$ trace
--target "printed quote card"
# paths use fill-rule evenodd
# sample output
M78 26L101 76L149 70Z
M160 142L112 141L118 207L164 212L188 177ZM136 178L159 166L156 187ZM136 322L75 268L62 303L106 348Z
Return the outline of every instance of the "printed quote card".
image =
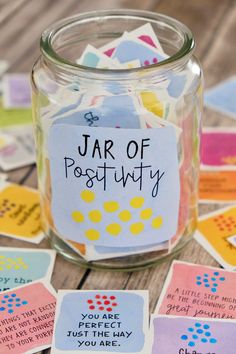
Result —
M152 316L151 324L153 340L152 354L225 354L235 354L236 341L235 334L236 322L231 320L208 320L200 318L175 317L171 316Z
M149 353L148 322L149 322L148 299L148 291L106 291L108 290L89 291L59 290L55 321L52 349L52 354L56 354L81 352L89 354L100 352L109 354L116 353L139 353L145 354Z
M194 236L197 241L198 242L225 268L229 270L236 270L236 248L229 242L228 238L236 234L236 206L234 206L217 210L217 211L201 216L198 221L197 230Z
M14 248L0 247L0 292L24 285L33 281L43 278L49 282L50 282L54 264L56 253L54 250L34 249L26 249Z
M169 272L156 308L155 314L172 315L178 316L214 318L217 319L236 319L236 273L217 268L199 265L176 261L174 261Z
M13 126L2 129L5 134L12 137L13 141L0 148L0 164L1 168L5 171L9 171L13 169L19 168L27 165L35 163L35 144L33 136L33 129L31 124L24 125L18 126Z
M5 74L3 77L3 98L4 108L27 108L31 107L31 95L30 82L30 78L28 74L20 74L13 73L9 74Z
M40 204L39 194L36 190L26 187L14 184L5 184L0 191L0 234L27 241L38 244L44 237L41 227Z
M56 229L62 235L66 235L69 240L88 245L114 247L125 247L144 246L162 243L169 240L176 232L178 220L180 184L175 131L171 126L153 129L124 129L80 127L68 124L56 124L51 126L49 141L49 151L52 186L52 213Z
M0 353L9 354L30 354L47 348L51 346L55 313L56 301L55 292L53 288L45 283L41 282L34 282L34 283L4 292L0 293Z
M204 104L208 107L213 109L230 117L231 118L236 119L236 103L235 99L236 81L236 76L233 76L222 82L212 87L205 92L204 99Z
M201 138L201 162L204 168L216 168L218 169L227 168L230 166L236 166L236 132L235 128L231 127L219 127L215 128L205 128L202 133Z
M231 203L236 203L236 170L218 171L204 171L200 171L199 190L199 203L216 203L220 204Z

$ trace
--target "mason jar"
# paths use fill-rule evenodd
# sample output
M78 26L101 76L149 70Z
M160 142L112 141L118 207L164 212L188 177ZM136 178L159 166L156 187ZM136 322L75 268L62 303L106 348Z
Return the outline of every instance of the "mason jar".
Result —
M202 73L199 63L193 54L195 44L191 31L183 24L172 18L156 13L126 9L93 12L81 14L57 22L43 32L41 39L41 53L32 70L33 111L37 154L38 184L41 201L43 229L53 247L67 259L85 267L99 269L134 270L157 264L180 251L191 239L196 227L198 196L199 151L202 107ZM108 48L110 42L119 38L125 33L130 32L146 24L151 25L165 55L164 60L144 60L140 67L96 68L81 63L80 59L88 44L98 48ZM141 39L147 39L147 32L143 34ZM133 56L132 43L128 48Z

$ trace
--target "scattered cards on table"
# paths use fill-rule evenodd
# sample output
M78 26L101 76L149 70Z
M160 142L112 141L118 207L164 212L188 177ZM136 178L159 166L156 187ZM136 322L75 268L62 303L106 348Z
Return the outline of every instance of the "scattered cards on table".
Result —
M236 274L232 271L236 268L236 128L204 128L202 139L200 184L199 189L201 203L235 203L231 206L205 215L199 219L195 239L227 270L177 261L173 261L149 328L148 291L104 290L60 290L57 297L50 283L56 252L51 250L0 247L0 354L30 354L51 347L51 354L82 352L89 354L101 353L178 354L235 353L236 305ZM104 92L91 91L82 93L80 99L75 95L77 83L71 88L71 105L55 110L52 121L54 127L63 123L97 127L144 129L173 127L177 143L183 129L175 125L176 101L191 83L191 78L183 74L170 74L167 81L159 85L157 91L137 91L137 98L123 93L121 85L104 85ZM0 104L0 167L5 171L35 163L35 152L31 122L31 98L28 74L4 74L8 67L8 62L0 61L0 69L2 98ZM156 64L170 57L164 51L151 25L146 24L99 48L88 45L77 62L82 65L100 69L125 70ZM36 190L5 182L7 176L1 173L0 206L0 234L37 244L44 238L41 226L39 196ZM88 261L92 261L154 251L164 255L168 254L178 240L178 232L170 240L144 246L128 247L83 244L69 238L65 241L69 246ZM236 77L232 77L205 92L205 105L232 118L236 119ZM53 117L50 108L43 107L44 118ZM54 83L51 87L52 95L56 89Z

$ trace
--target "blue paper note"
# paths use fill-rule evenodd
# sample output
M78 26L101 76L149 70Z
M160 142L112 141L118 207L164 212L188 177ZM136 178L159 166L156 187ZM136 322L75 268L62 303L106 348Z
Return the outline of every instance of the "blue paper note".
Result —
M95 246L95 251L99 254L104 254L104 256L108 253L123 253L134 252L138 251L141 253L146 250L147 250L147 247L123 247L125 248L119 247L113 247L99 246ZM168 244L165 242L158 244L159 247L163 246L163 249L168 248ZM151 251L156 248L154 247L157 245L149 245L148 248Z
M42 278L47 278L47 280L50 280L53 268L55 257L55 251L40 250L38 251L27 249L29 250L2 247L0 250L0 291L2 291L14 288Z
M185 85L187 80L185 75L170 74L169 76L170 82L167 88L167 90L170 96L174 98L176 98L180 97L183 92Z
M204 96L204 101L206 106L222 113L229 116L230 117L236 119L236 98L235 100L236 94L236 77L233 77L229 79L206 91L205 95Z
M138 353L147 354L149 346L147 335L148 329L148 297L147 292L143 291L63 291L59 291L55 323L56 323L52 348L52 353L61 353L64 351L70 351L96 353Z
M136 110L132 97L128 95L120 95L116 96L109 96L105 97L101 106L97 107L88 107L88 109L77 110L70 114L67 114L64 119L61 115L61 119L55 122L55 124L71 124L83 126L96 127L128 128L140 128L141 126L140 118L139 114Z
M140 60L141 66L145 66L155 64L158 62L165 60L165 56L164 55L157 52L157 50L146 48L148 47L143 44L141 40L140 43L131 40L125 39L127 40L122 40L120 44L117 46L113 56L112 57L113 60L114 58L118 59L120 63L124 63L129 61L136 60L136 59Z

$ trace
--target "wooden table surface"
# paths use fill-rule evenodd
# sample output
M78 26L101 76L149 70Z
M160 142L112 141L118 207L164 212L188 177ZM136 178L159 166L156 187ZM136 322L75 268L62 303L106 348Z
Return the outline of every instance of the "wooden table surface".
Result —
M236 28L236 2L232 0L133 0L52 0L0 0L0 58L10 61L10 72L29 72L35 59L39 54L39 38L41 33L48 25L61 18L85 11L112 8L133 8L159 12L172 16L186 24L192 30L197 42L196 54L201 61L204 69L206 88L236 73L236 48L235 44ZM52 282L53 286L57 289L148 289L150 293L150 311L154 310L157 301L170 265L170 261L143 271L131 273L95 271L85 270L65 261L61 256L57 256ZM182 251L178 258L182 260L209 265L218 265L213 259L202 247L192 240L188 246ZM35 165L24 168L12 171L9 176L9 181L37 188L37 177ZM207 126L218 125L233 125L233 121L214 112L205 109L203 125ZM0 245L5 246L29 248L35 246L30 243L14 240L0 235ZM201 214L219 207L215 205L200 207ZM50 246L45 239L38 247L45 248ZM51 350L46 350L40 353L48 354Z

